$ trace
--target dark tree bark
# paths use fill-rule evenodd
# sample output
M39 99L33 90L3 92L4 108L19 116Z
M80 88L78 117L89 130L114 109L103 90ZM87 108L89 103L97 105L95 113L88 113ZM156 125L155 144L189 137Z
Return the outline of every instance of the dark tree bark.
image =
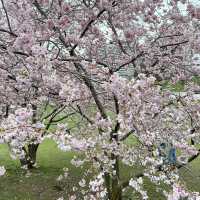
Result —
M25 166L29 169L35 168L34 167L36 163L36 160L37 150L39 146L39 144L29 144L27 148L24 147L23 149L25 153L25 158L21 159L20 160L21 166Z

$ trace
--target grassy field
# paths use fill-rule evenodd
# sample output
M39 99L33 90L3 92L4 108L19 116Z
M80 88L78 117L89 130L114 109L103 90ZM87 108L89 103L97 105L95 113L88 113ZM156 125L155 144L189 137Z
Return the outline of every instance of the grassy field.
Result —
M6 145L0 145L0 165L4 165L7 169L7 173L5 177L0 177L0 200L55 200L61 196L66 196L66 193L71 193L73 184L78 182L82 176L84 169L76 168L71 165L70 161L74 154L70 153L61 152L56 146L54 142L50 140L46 140L40 146L38 153L38 164L39 168L32 170L31 175L27 174L21 169L18 161L14 161L10 159L8 149ZM188 166L191 170L192 174L186 169L181 170L181 177L185 180L188 185L190 189L195 190L200 192L200 159L198 159ZM146 180L145 183L145 187L148 191L151 200L161 200L164 198L159 193L155 191L155 186ZM121 165L121 169L123 172L123 180L134 174L140 171L137 167L128 169ZM68 178L61 182L56 181L57 178L63 171L64 166L70 169L70 175ZM135 193L134 198L127 194L126 200L139 199L141 198Z
M8 150L7 146L3 145L0 146L0 165L4 165L7 169L7 173L5 177L0 177L0 200L53 200L63 195L64 190L70 191L66 188L68 187L70 188L72 183L77 181L81 175L81 171L77 168L73 168L70 161L74 154L61 152L53 141L47 140L39 147L38 156L38 160L37 160L39 168L32 170L31 175L29 176L21 169L18 161L14 161L10 159ZM63 167L68 167L72 173L68 180L63 184L55 181L58 176L63 173ZM63 186L66 187L62 190Z

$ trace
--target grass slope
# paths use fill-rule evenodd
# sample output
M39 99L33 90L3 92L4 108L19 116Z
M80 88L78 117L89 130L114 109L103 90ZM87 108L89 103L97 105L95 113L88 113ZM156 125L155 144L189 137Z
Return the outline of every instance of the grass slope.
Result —
M38 162L39 168L35 169L31 172L31 176L26 177L26 173L21 169L18 161L14 161L10 159L8 149L6 145L0 145L0 165L4 165L7 170L6 176L0 177L0 200L55 200L62 195L66 196L64 192L71 193L73 184L78 183L83 173L83 169L73 167L70 163L70 161L73 157L75 153L68 153L62 152L58 149L53 141L49 140L45 140L40 146L38 153ZM191 169L192 173L185 169L181 170L181 177L184 179L191 190L195 190L200 192L200 159L196 159L189 167ZM161 200L164 198L155 190L155 186L151 184L147 179L145 182L145 187L148 191L151 200ZM140 171L140 168L136 167L134 169L121 166L121 170L123 171L122 178L125 179L131 176ZM69 168L70 172L70 176L63 182L55 182L56 178L64 171L61 170L65 167ZM127 192L126 200L134 200L141 198L136 194L132 198Z
M70 162L71 158L75 155L72 153L68 153L62 152L58 149L53 141L47 140L39 147L38 156L38 164L39 168L35 169L31 172L31 176L26 176L25 170L20 169L20 165L18 161L14 161L10 159L8 149L6 145L0 145L0 165L4 165L7 169L7 173L5 177L0 177L0 200L52 200L56 199L62 195L64 191L60 190L59 183L55 181L58 176L63 173L62 169L65 167L68 167L72 173L70 178L70 182L65 182L65 187L71 187L72 182L77 182L81 174L81 170L77 168L73 168Z

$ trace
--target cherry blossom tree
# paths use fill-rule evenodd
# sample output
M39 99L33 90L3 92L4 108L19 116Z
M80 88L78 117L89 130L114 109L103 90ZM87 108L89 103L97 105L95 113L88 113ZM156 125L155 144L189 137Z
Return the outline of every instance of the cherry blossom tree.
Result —
M35 164L37 147L47 133L52 122L58 125L55 131L51 136L63 151L76 151L84 153L84 159L80 160L75 157L71 163L78 167L89 161L91 167L84 175L92 173L93 177L89 181L84 178L78 183L83 190L84 199L98 199L121 200L129 187L141 194L142 199L148 199L148 195L143 186L143 178L146 177L154 183L158 185L163 182L172 187L172 192L168 191L163 192L167 199L177 200L182 198L199 199L198 193L188 191L180 180L178 170L197 158L200 152L195 145L199 144L200 112L199 100L194 97L200 90L198 83L193 80L200 72L194 61L194 56L200 52L200 31L199 27L200 13L200 6L186 0L133 0L85 0L81 1L47 0L1 0L0 36L1 104L6 106L6 118L2 120L3 140L10 144L12 152L30 166ZM144 171L126 180L122 180L122 173L121 165L130 166L139 165ZM73 129L68 124L62 123L63 119L75 114L81 118ZM183 83L183 93L176 93L169 87L165 87L166 83L170 84ZM41 114L41 110L46 108L49 103L54 109L45 116ZM75 191L68 199L76 199L78 191ZM127 142L131 137L136 143L131 145ZM55 117L65 110L65 115L58 118ZM35 153L30 153L33 148ZM31 159L31 164L26 162ZM178 156L177 150L181 152ZM28 145L29 149L24 149Z

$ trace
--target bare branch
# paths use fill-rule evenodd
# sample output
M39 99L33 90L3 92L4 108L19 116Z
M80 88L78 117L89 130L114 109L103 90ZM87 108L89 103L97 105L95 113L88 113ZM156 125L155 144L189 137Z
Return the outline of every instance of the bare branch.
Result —
M186 40L185 41L174 43L166 44L159 47L161 48L165 48L169 46L175 46L187 43L190 41Z
M134 62L139 58L144 55L144 52L143 51L141 52L130 60L131 61L126 62L118 67L118 68L113 70L113 72L115 72L119 71L119 70L127 65L128 65Z
M2 6L6 16L8 27L11 33L13 32L11 26L9 18L6 7L5 8L4 2L5 1L1 0Z
M2 28L0 28L0 32L4 32L16 37L18 36L14 33Z
M77 113L74 112L72 113L70 113L58 119L50 121L53 123L56 123L68 118L69 117Z

